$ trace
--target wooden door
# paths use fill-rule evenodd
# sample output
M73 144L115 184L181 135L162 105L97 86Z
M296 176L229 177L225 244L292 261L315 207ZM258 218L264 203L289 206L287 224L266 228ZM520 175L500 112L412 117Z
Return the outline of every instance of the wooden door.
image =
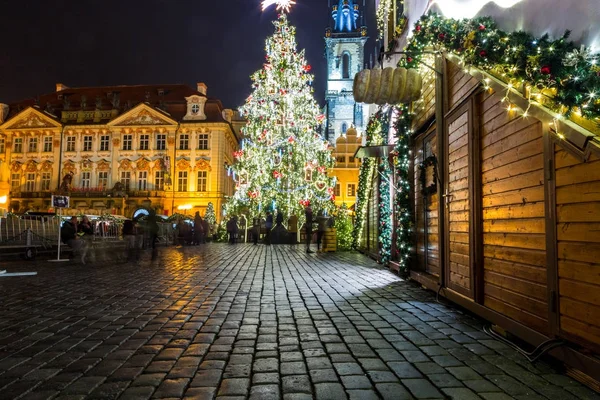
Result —
M445 157L444 168L444 192L442 197L445 207L445 230L444 234L445 252L445 270L444 277L445 285L450 289L472 299L475 299L475 278L474 267L476 243L477 216L474 198L478 196L474 188L475 180L473 175L480 173L476 167L478 148L476 141L476 126L474 122L474 99L470 98L448 116L445 124L446 130L444 140Z
M414 164L420 167L415 169L414 178L414 203L416 230L416 263L415 267L419 270L439 279L440 273L439 230L439 207L438 199L439 171L437 171L437 161L434 161L436 165L425 166L426 160L437 160L437 141L436 130L431 130L415 141Z

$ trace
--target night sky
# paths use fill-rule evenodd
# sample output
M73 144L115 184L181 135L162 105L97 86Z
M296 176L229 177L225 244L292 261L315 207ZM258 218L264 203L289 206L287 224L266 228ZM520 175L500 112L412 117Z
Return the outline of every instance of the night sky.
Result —
M208 96L220 98L226 108L237 108L251 91L249 75L262 66L264 59L264 41L274 30L271 21L277 18L274 6L263 13L260 9L260 0L58 0L36 3L15 0L4 3L0 8L3 16L0 23L0 103L8 103L55 91L57 81L72 87L148 84L185 83L195 88L196 81L208 84ZM322 104L325 86L326 62L324 58L324 32L331 20L327 0L298 0L290 14L290 22L297 27L297 40L299 49L304 48L316 79L314 85L316 99ZM368 12L366 18L371 38L367 45L367 55L374 50L374 0L367 0Z

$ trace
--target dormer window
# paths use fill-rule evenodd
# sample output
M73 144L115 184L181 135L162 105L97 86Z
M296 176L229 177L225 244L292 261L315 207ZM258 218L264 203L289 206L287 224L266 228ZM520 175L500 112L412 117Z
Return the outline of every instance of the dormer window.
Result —
M205 106L207 99L205 96L193 95L189 97L186 97L187 105L187 112L185 116L184 115L184 120L206 120L207 118L205 111Z
M200 108L199 104L195 103L191 105L191 111L193 115L197 115L200 109Z

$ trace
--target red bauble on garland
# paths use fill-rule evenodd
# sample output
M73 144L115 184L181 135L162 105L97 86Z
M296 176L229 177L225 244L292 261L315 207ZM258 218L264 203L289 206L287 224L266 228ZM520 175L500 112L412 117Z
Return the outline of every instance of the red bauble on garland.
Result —
M551 70L550 66L546 65L542 67L541 66L540 73L544 75L548 75L551 74Z
M479 54L481 57L485 57L487 56L487 52L485 50L481 50Z
M417 25L415 29L417 32L420 32L421 30L422 29L420 25Z
M311 65L306 65L305 67L304 65L304 70L305 72L309 72L311 69L312 68Z
M479 25L479 30L482 31L483 31L487 28L482 24Z

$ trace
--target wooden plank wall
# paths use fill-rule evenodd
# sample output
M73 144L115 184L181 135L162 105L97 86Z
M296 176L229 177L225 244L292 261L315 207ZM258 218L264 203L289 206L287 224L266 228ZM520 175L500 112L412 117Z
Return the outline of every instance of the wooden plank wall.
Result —
M424 125L428 120L434 116L435 112L435 72L429 69L425 69L423 76L423 86L421 98L413 103L413 127L417 127L417 129L426 128Z
M448 212L449 256L449 287L459 291L466 295L472 290L471 286L469 224L470 217L469 181L469 113L467 108L457 118L448 125L448 185L450 200Z
M468 74L464 73L458 65L452 62L447 62L448 102L449 109L453 108L466 99L469 94L480 84L480 81Z
M542 333L548 333L547 278L545 245L544 170L542 127L540 122L532 118L523 118L507 111L501 95L487 93L482 97L481 110L481 166L484 275L484 305Z
M600 158L592 156L585 164L557 146L555 150L555 158L557 235L558 277L560 316L559 320L561 331L569 335L594 344L596 348L600 348Z
M423 140L426 135L421 136L415 143L414 159L415 171L414 178L415 196L414 203L416 230L416 267L420 270L436 276L440 275L440 261L438 243L438 228L439 224L438 211L438 193L423 197L419 166L423 161L427 152L437 156L437 137L434 133L425 145Z

